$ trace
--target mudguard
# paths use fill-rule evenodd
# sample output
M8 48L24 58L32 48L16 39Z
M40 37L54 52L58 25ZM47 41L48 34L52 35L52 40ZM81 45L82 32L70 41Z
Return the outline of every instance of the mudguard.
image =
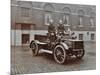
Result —
M38 44L46 44L48 43L41 42L37 40L34 41Z
M55 45L59 45L59 44L63 46L66 50L69 50L69 48L67 44L63 42L61 42Z
M62 44L67 51L69 48L67 44L62 42L61 41L61 46Z

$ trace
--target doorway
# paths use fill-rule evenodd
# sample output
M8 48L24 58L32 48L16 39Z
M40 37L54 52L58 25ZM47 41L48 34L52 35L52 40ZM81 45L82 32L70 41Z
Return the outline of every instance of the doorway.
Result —
M22 45L28 45L29 44L29 40L30 36L29 34L22 34Z

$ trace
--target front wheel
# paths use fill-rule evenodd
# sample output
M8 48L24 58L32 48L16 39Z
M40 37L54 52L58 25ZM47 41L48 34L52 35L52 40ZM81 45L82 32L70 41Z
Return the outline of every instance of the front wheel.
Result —
M33 56L37 56L39 51L37 43L35 41L31 41L30 46L30 47L32 51Z
M64 64L66 59L66 52L65 48L61 45L57 45L54 50L54 53L53 53L55 61L60 64Z

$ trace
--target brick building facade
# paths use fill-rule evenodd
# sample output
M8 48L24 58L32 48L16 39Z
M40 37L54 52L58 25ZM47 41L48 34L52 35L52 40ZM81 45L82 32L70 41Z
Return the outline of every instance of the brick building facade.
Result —
M60 19L62 19L65 25L65 28L69 27L72 31L74 31L77 38L78 39L86 41L94 41L96 40L95 36L96 38L96 6L92 5L85 5L69 4L52 3L40 2L38 2L24 1L11 0L11 45L13 45L20 46L25 44L29 44L30 41L34 39L34 35L39 34L46 35L48 27L48 23L51 18L54 22L54 25L57 26Z

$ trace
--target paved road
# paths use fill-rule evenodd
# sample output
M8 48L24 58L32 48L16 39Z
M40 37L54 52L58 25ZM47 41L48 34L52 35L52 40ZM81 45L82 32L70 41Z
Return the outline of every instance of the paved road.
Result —
M69 62L63 65L57 64L54 60L52 55L44 53L39 54L39 56L33 57L31 51L28 47L11 47L11 69L12 75L19 74L26 74L37 73L52 72L71 71L86 70L92 70L96 69L96 54L95 43L85 43L85 48L86 52L84 58L82 60L78 61L77 61L74 59L69 60Z

